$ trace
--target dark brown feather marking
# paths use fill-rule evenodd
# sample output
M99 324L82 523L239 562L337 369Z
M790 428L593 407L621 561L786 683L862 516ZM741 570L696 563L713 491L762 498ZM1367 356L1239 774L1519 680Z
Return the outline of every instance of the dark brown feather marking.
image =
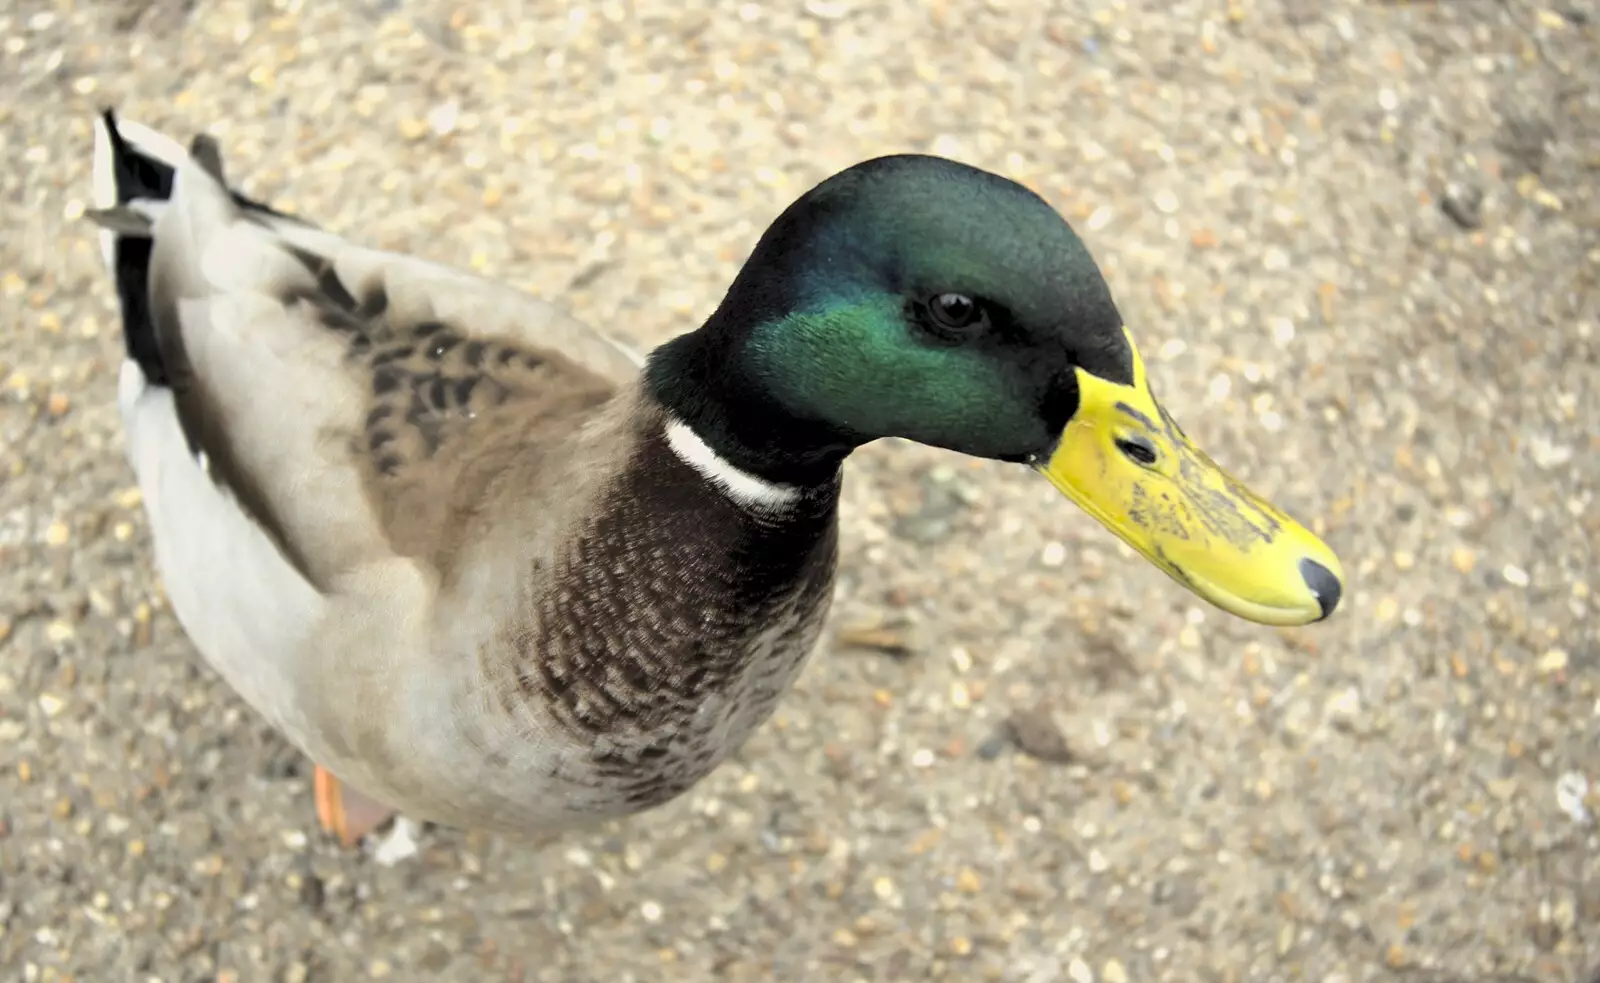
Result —
M396 362L401 362L411 358L414 354L415 348L410 345L400 345L380 352L372 357L369 363L374 368Z
M284 251L302 265L315 279L315 293L309 294L302 293L294 299L307 300L337 320L342 328L359 330L368 319L357 316L362 306L339 277L329 258L292 245L285 244ZM382 305L388 305L385 298Z
M559 558L548 587L535 599L536 631L518 640L524 660L502 697L513 714L520 705L540 707L574 739L591 747L587 782L569 773L562 777L594 786L603 799L625 812L661 803L681 793L705 775L772 711L808 654L830 600L836 545L836 487L808 498L784 520L767 520L742 511L678 458L658 433L645 439L636 458L603 496L583 531Z
M386 366L382 366L374 373L372 383L372 392L375 397L382 397L398 391L407 374L402 369Z
M453 325L433 317L409 322L398 317L380 276L359 284L343 280L329 258L291 244L281 246L310 277L287 287L280 299L288 305L304 305L322 326L346 338L346 362L369 379L370 400L360 432L350 435L346 446L368 476L368 490L395 548L409 555L425 555L443 565L442 532L474 515L475 503L463 499L480 493L486 482L463 477L505 460L502 440L455 441L486 414L509 411L515 402L522 413L569 412L597 405L611 395L612 387L574 365L505 342L466 338L470 325ZM411 467L447 453L453 458L448 466L431 471ZM498 363L490 364L490 351L507 353ZM523 428L513 425L505 432L517 436Z
M339 310L348 313L354 318L361 305L345 286L329 262L325 260L317 270L317 286L325 298Z
M383 316L387 311L389 303L387 291L381 283L375 283L366 292L362 298L355 312L358 317L366 321L373 321Z
M215 138L207 134L198 134L192 138L189 154L195 161L219 186L227 187L219 146Z
M402 554L427 559L446 577L452 568L451 544L474 537L462 529L482 512L479 500L507 464L525 454L527 434L547 419L574 420L611 397L615 386L556 355L544 357L503 341L468 337L470 325L455 325L435 319L399 324L392 309L361 336L371 339L371 349L354 363L371 374L371 395L363 438L348 443L358 464L365 462L367 489L392 547ZM488 357L503 348L514 355L502 364ZM460 439L474 433L479 439Z
M406 424L412 428L422 442L421 457L431 457L437 452L441 442L442 421L438 418L438 414L423 400L423 387L426 383L426 379L413 376L411 380L410 400L405 417Z
M428 347L428 357L434 361L441 361L457 346L461 343L461 339L452 333L444 332L433 337Z
M428 401L432 409L436 411L444 411L448 409L447 394L447 382L444 376L436 373L427 378L428 390Z

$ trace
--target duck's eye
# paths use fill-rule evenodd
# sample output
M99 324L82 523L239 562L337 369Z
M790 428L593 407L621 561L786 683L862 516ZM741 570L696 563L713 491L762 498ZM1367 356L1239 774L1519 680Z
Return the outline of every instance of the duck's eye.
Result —
M1123 455L1138 465L1148 468L1156 464L1158 455L1153 443L1147 438L1141 435L1130 435L1115 438L1115 445Z
M938 327L947 330L960 331L982 326L986 318L982 305L968 295L952 292L937 294L928 301L928 310L931 318Z

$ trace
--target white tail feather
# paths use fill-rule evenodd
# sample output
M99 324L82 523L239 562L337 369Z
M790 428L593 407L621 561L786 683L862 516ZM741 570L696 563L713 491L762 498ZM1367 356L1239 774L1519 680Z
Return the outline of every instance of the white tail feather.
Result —
M94 153L92 171L92 199L94 209L106 209L122 204L118 198L113 150L110 136L104 118L97 115L93 122ZM129 146L147 156L176 168L181 167L188 157L181 145L168 136L140 123L119 118L116 122L118 133ZM118 234L103 227L99 233L99 242L104 262L109 270L114 267L114 245ZM155 207L139 207L140 211L153 217L159 210Z

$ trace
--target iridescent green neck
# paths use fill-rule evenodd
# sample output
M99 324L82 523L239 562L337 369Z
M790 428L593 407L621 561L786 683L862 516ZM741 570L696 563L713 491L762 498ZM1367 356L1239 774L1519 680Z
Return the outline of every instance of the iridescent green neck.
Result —
M667 342L652 353L646 369L646 385L667 411L687 425L716 453L735 467L769 481L805 488L826 486L835 480L843 460L866 439L821 420L792 412L774 400L763 377L754 370L743 344L749 333L720 327L715 319L705 327Z

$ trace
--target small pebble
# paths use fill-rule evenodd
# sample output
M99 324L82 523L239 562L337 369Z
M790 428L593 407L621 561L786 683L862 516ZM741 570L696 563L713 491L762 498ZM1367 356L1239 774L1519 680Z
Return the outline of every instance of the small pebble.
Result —
M394 866L417 855L420 848L417 838L421 828L412 820L402 815L396 817L387 836L377 843L372 852L373 859L382 866Z
M1536 662L1536 669L1540 675L1551 675L1564 672L1568 668L1569 654L1565 649L1553 648L1542 654Z
M972 670L974 662L971 655L964 647L956 646L951 649L949 654L953 665L958 673L966 674Z
M838 0L806 0L802 7L806 13L821 20L832 21L841 20L848 16L852 9L849 3Z
M1354 687L1346 687L1327 699L1324 708L1324 715L1331 721L1342 724L1350 722L1360 715L1362 707L1360 692Z
M1015 743L1010 730L1007 726L997 731L977 746L975 753L980 760L992 761L1000 757Z
M454 132L460 119L460 106L458 102L452 100L447 102L439 104L429 111L427 118L428 127L438 136L445 136Z
M1590 787L1589 779L1581 772L1571 771L1561 775L1555 784L1555 795L1558 807L1576 824L1587 825L1593 820L1587 804Z
M1480 228L1483 223L1482 209L1484 196L1482 190L1474 185L1450 182L1440 200L1440 207L1444 214L1463 230L1474 230Z
M1296 927L1291 923L1286 923L1279 927L1276 943L1277 954L1281 957L1286 955L1293 949L1297 935Z
M1019 749L1030 756L1050 763L1064 763L1073 759L1074 755L1065 737L1055 723L1049 707L1041 703L1024 710L1015 711L1008 719L1010 734Z

